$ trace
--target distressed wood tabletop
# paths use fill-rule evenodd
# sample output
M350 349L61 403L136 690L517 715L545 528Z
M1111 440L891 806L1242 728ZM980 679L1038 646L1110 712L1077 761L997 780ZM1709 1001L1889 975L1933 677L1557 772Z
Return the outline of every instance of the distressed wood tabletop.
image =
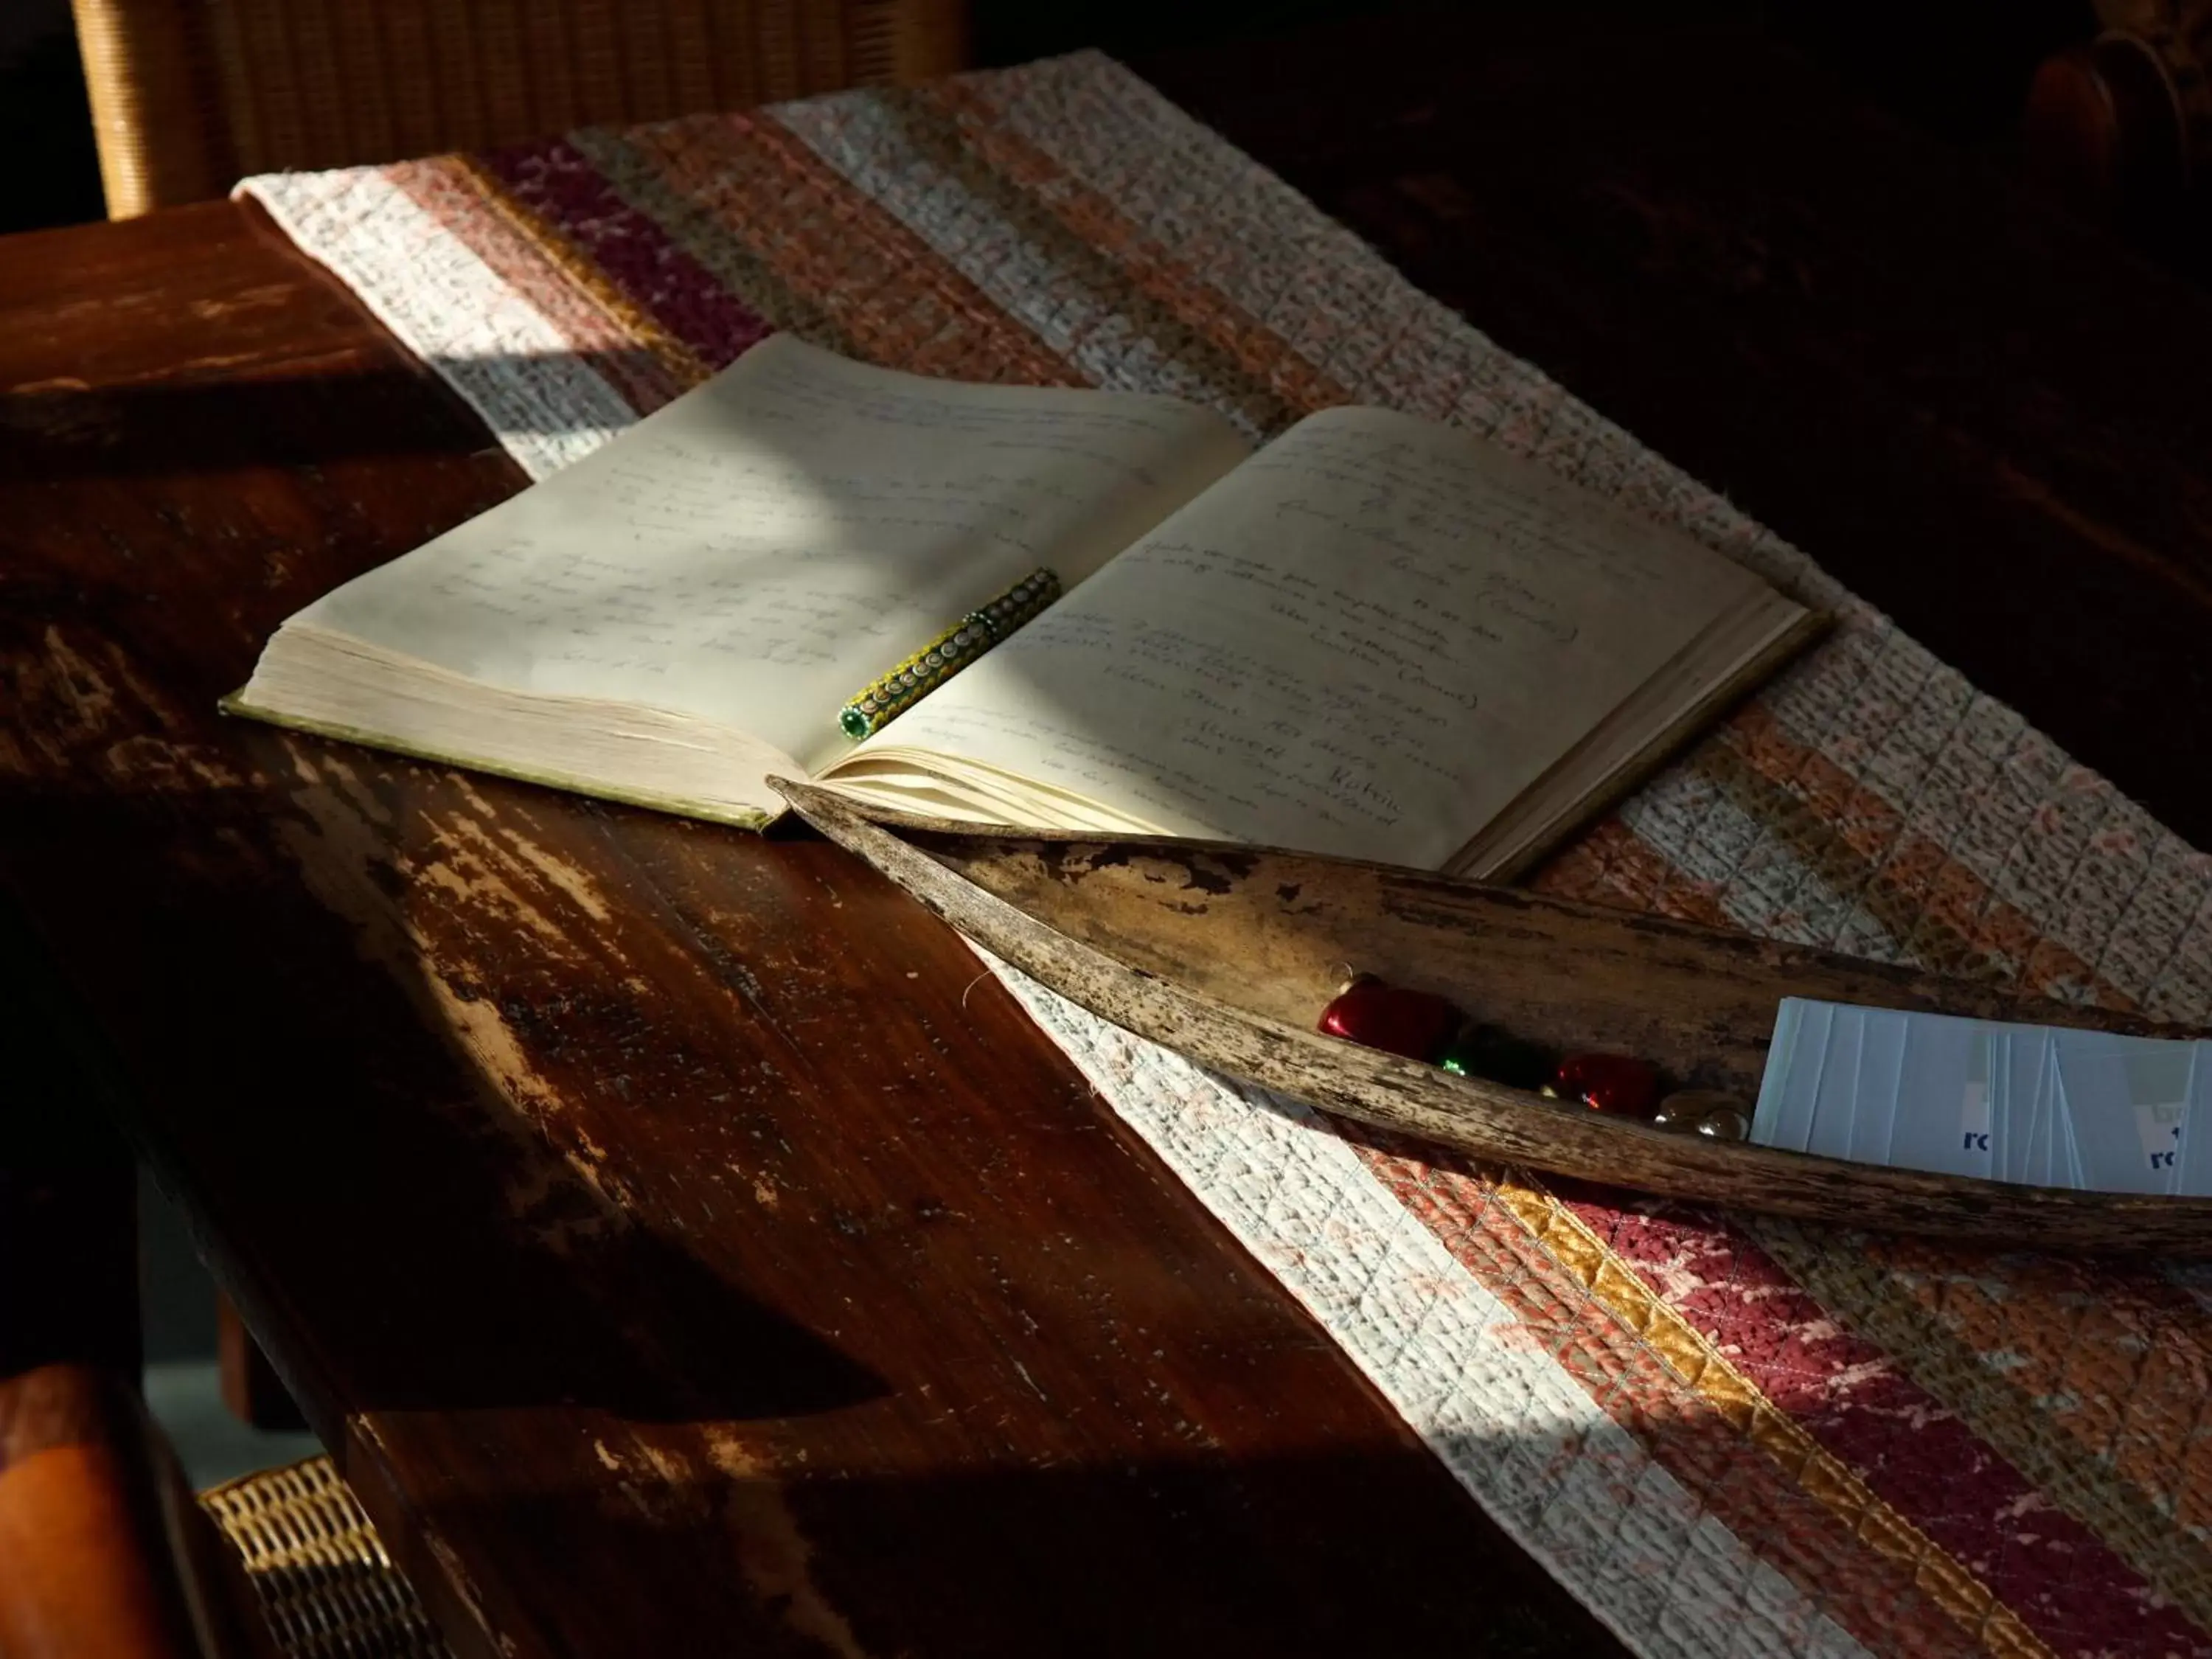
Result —
M842 1653L1607 1651L1611 1639L1491 1524L1270 1280L1114 1121L949 931L836 848L795 834L766 840L223 721L214 710L284 615L520 487L480 423L247 208L223 204L0 242L0 878L76 1011L53 1035L93 1069L410 1575L464 1653ZM1494 334L1744 504L2202 844L2212 839L2212 731L2185 720L2212 674L2203 477L2212 322L2206 301L1849 101L1793 61L1732 40L1396 37L1380 27L1139 66Z

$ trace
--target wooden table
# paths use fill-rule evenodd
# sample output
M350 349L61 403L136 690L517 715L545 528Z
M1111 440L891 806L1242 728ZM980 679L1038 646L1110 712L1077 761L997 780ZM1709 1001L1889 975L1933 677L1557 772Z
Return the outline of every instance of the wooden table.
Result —
M522 482L472 416L245 208L216 205L0 242L0 879L43 939L139 1144L458 1647L469 1653L846 1653L1605 1651L1611 1639L1486 1521L1316 1329L1122 1130L947 931L823 843L755 838L224 723L212 711L279 619L337 581L499 500ZM1164 88L1385 247L1415 278L1765 520L2199 843L2212 844L2207 484L2212 305L1845 100L1802 64L1732 38L1443 37L1367 28L1144 66Z

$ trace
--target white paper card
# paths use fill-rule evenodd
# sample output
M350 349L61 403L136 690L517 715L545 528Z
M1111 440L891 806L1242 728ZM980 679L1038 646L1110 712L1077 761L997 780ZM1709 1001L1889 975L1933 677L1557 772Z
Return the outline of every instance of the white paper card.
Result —
M1782 1003L1751 1137L1757 1143L1870 1164L2057 1187L2139 1194L2212 1195L2212 1054L2203 1042L1790 1000Z
M2189 1045L2100 1032L2062 1030L2054 1038L2068 1123L2085 1187L2092 1190L2151 1194L2167 1192L2175 1171L2180 1121L2186 1107Z

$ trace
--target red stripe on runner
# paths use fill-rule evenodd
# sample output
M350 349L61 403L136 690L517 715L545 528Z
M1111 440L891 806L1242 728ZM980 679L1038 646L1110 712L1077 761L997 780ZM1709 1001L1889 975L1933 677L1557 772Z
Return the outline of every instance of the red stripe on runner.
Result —
M1757 1246L1729 1228L1675 1216L1621 1211L1583 1200L1568 1205L1652 1289L1698 1327L1749 1381L1897 1511L1980 1577L2037 1634L2061 1652L2202 1652L2205 1637L2094 1533L2058 1509L1945 1405L1914 1384L1884 1352L1844 1329Z

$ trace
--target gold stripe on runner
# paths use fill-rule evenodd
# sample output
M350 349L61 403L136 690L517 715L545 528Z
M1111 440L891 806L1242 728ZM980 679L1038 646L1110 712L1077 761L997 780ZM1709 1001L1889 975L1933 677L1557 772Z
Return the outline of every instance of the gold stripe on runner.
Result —
M663 125L599 135L594 158L618 190L655 219L667 236L751 304L759 298L728 273L732 258L752 262L839 332L845 354L917 374L1012 384L1081 386L1084 377L886 210L830 167L765 111L691 128ZM777 202L783 217L769 219L756 210L758 201Z
M1910 1652L1928 1659L1981 1652L1978 1632L1960 1629L1917 1579L1914 1564L1863 1548L1847 1518L1759 1453L1746 1455L1740 1428L1568 1271L1497 1195L1502 1170L1474 1159L1422 1162L1434 1149L1377 1132L1350 1141L1370 1170L1517 1320L1584 1390L1675 1480L1709 1518L1738 1538L1870 1653Z
M1990 1343L1986 1333L1960 1331L1948 1323L1936 1297L1917 1291L1911 1280L1927 1272L1927 1248L1875 1240L1866 1254L1837 1252L1797 1225L1776 1218L1757 1218L1747 1231L1782 1270L1956 1415L1973 1435L2064 1513L2089 1530L2183 1616L2203 1628L2212 1627L2212 1571L2206 1566L2198 1522L2177 1515L2173 1492L2145 1489L2127 1470L2144 1459L2118 1445L2114 1413L2088 1395L2099 1367L2140 1366L2157 1356L2137 1338L2123 1345L2102 1317L2124 1292L2074 1263L2057 1257L2027 1267L2009 1321L2063 1321L2064 1346L2060 1354L2023 1355L2015 1343ZM2185 1462L2200 1462L2203 1454L2185 1446L2173 1455ZM2075 1273L2081 1278L2069 1288L2049 1281ZM2030 1360L2012 1368L1990 1363L1999 1354L2007 1361Z
M475 159L461 155L450 159L454 173L475 189L487 206L539 248L550 261L686 388L702 383L713 373L708 362L649 315L592 258L577 250L565 236L511 192L503 183Z
M683 382L652 352L641 349L632 337L594 298L577 287L539 240L526 234L482 196L462 169L449 157L398 164L386 170L385 179L488 267L518 300L550 325L572 353L596 368L625 403L641 413L659 407L685 389Z
M1548 1192L1508 1178L1493 1188L1494 1200L1509 1209L1561 1267L1647 1344L1711 1406L1808 1492L1842 1519L1869 1549L1911 1566L1916 1583L1947 1615L2000 1659L2057 1659L2053 1651L1972 1572L1869 1489L1858 1476L1773 1403L1676 1310L1645 1285L1639 1275L1574 1213Z

